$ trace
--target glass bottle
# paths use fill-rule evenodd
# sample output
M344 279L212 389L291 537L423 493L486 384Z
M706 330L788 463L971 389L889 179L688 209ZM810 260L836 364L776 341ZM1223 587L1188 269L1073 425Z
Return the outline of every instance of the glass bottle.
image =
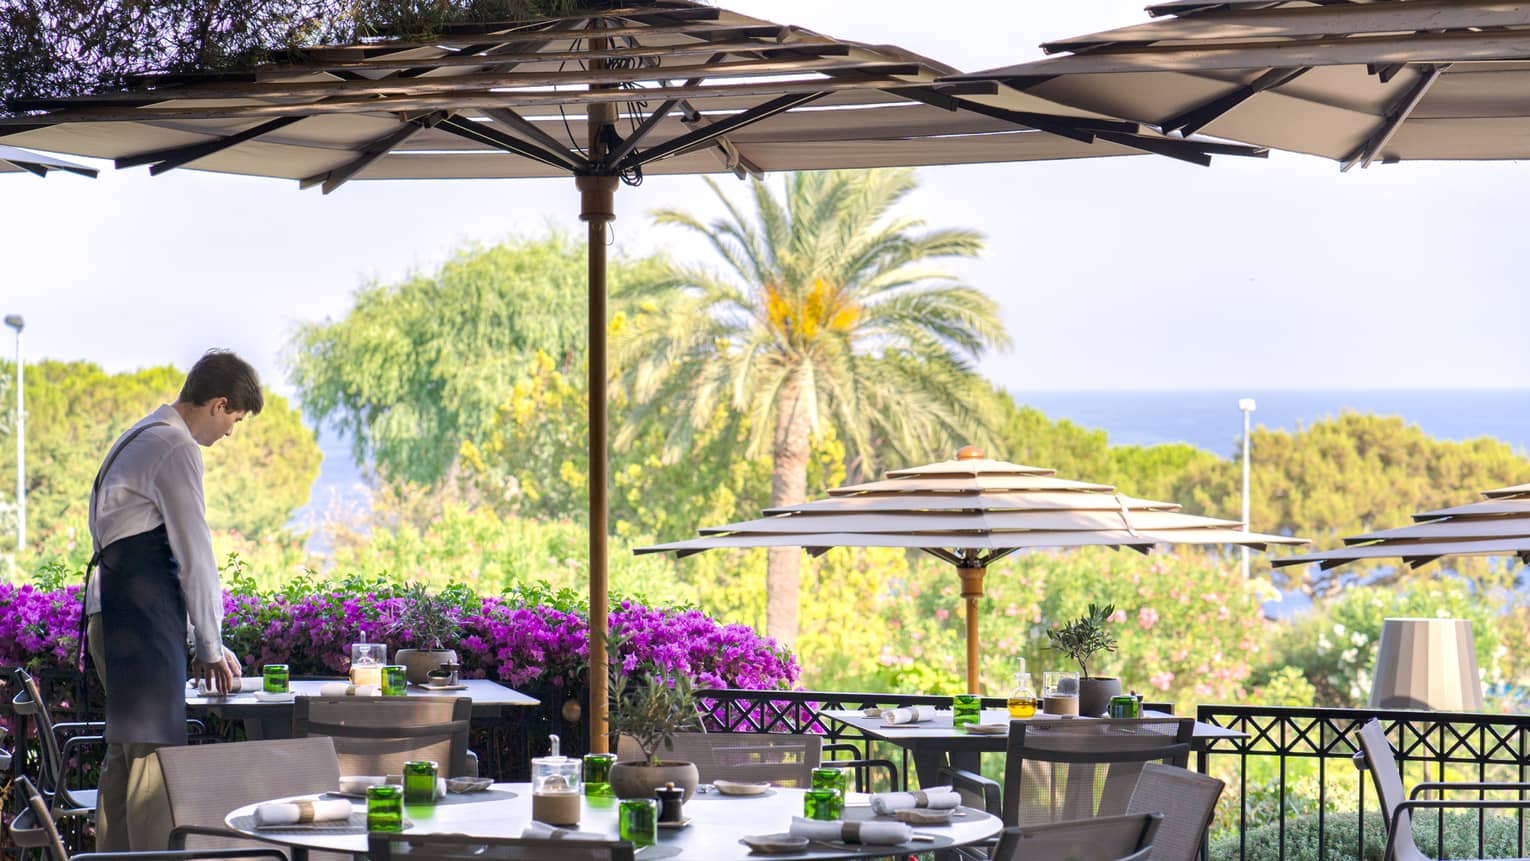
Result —
M1036 692L1032 685L1031 676L1027 670L1025 661L1022 657L1019 662L1019 670L1016 675L1016 684L1008 696L1007 705L1009 716L1013 719L1031 718L1036 713L1038 702Z

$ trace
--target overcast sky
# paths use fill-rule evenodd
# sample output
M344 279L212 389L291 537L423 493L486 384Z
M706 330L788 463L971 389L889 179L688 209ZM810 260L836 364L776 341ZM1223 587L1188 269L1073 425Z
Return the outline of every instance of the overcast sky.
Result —
M1016 347L983 361L984 372L1020 395L1027 389L1187 389L1523 387L1530 378L1530 341L1521 334L1530 306L1523 286L1530 250L1515 200L1524 197L1525 166L1408 163L1340 174L1334 162L1278 154L1265 161L1220 157L1209 170L1154 156L925 169L910 208L934 226L974 226L989 236L986 255L961 267L961 275L999 300ZM0 312L26 315L28 357L86 358L115 371L168 362L186 367L208 345L233 347L253 359L270 381L285 389L278 356L295 322L343 315L358 284L434 267L458 245L556 226L578 233L577 196L569 180L353 182L328 197L287 182L176 170L152 180L145 169L108 170L100 178L0 176ZM967 71L1039 57L1038 42L1141 21L1143 0L1020 0L1015 3L734 0L725 7L847 39L897 44ZM678 235L649 227L647 209L679 205L710 216L717 207L697 178L650 176L641 188L619 190L615 240L630 252L681 244Z

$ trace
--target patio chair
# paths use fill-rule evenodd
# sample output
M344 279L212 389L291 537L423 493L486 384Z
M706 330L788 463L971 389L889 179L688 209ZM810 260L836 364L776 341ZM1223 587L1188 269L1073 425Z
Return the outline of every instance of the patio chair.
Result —
M675 735L673 749L664 751L664 758L695 763L701 783L711 783L718 779L742 781L766 781L778 786L805 788L811 786L811 770L821 767L856 769L879 769L886 772L893 788L899 787L897 767L888 760L858 759L823 760L824 741L821 736L778 733L712 733L690 732ZM618 761L641 760L642 753L635 739L624 735L618 742Z
M1440 810L1451 809L1530 809L1530 798L1490 799L1479 797L1482 792L1501 791L1523 792L1530 789L1530 783L1427 782L1416 784L1410 793L1405 796L1400 769L1380 721L1372 717L1358 731L1361 751L1355 754L1355 765L1369 770L1383 812L1388 838L1382 861L1426 861L1427 856L1416 845L1412 829L1412 811L1416 809ZM1479 798L1459 799L1444 799L1445 793L1454 791L1477 793ZM1437 793L1440 797L1431 799L1418 797L1427 793Z
M368 836L369 858L373 861L633 861L634 849L631 843L559 839L503 838L472 837L462 834L415 835L373 833Z
M1008 827L1002 832L992 857L996 861L1146 861L1162 819L1161 814L1133 814L1023 827Z
M243 846L260 846L224 826L226 814L238 807L280 797L336 791L341 772L333 741L325 737L313 737L160 748L154 756L163 778L165 804L171 830L165 838L168 849Z
M162 851L113 853L89 853L70 856L61 839L47 802L39 791L24 776L15 781L26 807L10 822L10 836L18 848L40 850L46 861L193 861L201 859L265 858L275 861L285 861L285 855L276 848L240 848L221 850Z
M1163 822L1154 839L1149 857L1154 861L1196 861L1212 821L1216 804L1225 786L1220 780L1178 767L1148 762L1143 767L1127 806L1127 813L1157 812L1163 815Z
M432 760L438 763L443 777L477 776L477 757L470 757L468 746L472 700L465 697L297 697L294 703L292 737L326 736L332 738L343 775L375 775L402 774L404 762L415 760Z
M15 714L31 719L36 725L39 744L39 764L35 787L46 801L52 814L59 817L91 816L97 804L97 789L70 789L67 785L65 764L81 748L105 744L101 733L105 725L101 722L78 722L54 723L48 706L32 676L25 669L15 668L13 677L19 689L12 700L12 708ZM66 739L60 744L61 733Z

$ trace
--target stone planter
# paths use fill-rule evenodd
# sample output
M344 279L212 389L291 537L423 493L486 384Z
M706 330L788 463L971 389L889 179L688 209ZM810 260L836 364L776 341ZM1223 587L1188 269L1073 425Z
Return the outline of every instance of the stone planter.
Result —
M1121 684L1119 678L1104 678L1084 677L1079 680L1079 715L1097 717L1102 715L1108 710L1111 697L1121 694Z
M639 761L613 763L610 772L610 783L616 798L653 798L657 789L669 783L684 790L684 800L688 801L694 794L700 777L695 764L687 762L661 762L656 766L649 766Z
M427 673L445 663L458 663L457 652L449 649L432 650L422 649L400 649L395 653L394 660L396 664L403 665L406 669L406 679L410 684L425 685L427 681Z

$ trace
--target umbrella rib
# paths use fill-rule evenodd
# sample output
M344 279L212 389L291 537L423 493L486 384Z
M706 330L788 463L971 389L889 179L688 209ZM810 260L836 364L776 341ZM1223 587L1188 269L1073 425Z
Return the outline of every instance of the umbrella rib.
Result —
M152 151L116 159L113 166L120 169L152 164L151 174L157 175L284 127L305 118L304 116L291 116L274 119L237 133L206 142Z
M483 113L495 120L530 138L552 152L568 152L565 144L510 108L486 108ZM572 158L577 154L569 153ZM582 156L578 157L583 161Z
M417 118L404 121L403 127L368 143L357 158L332 170L300 180L300 188L307 188L322 182L324 195L332 193L357 173L411 136L425 128L435 125L445 118L445 112L436 112Z
M1364 168L1371 164L1376 154L1388 144L1396 133L1411 115L1424 96L1450 64L1434 65L1410 90L1393 110L1389 112L1382 124L1361 147L1341 162L1341 171L1347 171L1358 162Z
M1177 130L1188 137L1213 122L1258 93L1281 86L1309 71L1311 67L1271 68L1254 81L1237 89L1231 93L1223 95L1189 109L1167 120L1161 127L1164 134Z
M718 52L735 53L752 53L768 56L780 54L799 54L822 57L849 55L849 46L841 43L825 44L785 44L749 41L677 45L644 45L598 50L568 50L469 55L457 54L424 61L417 60L372 59L324 62L271 69L257 69L257 74L269 77L284 74L311 74L317 71L408 71L427 64L436 68L495 66L537 62L582 61L601 59L666 58Z
M689 150L703 145L736 129L792 109L822 97L826 93L821 91L785 95L672 139L642 152L634 153L616 167L623 169L639 166L668 156L681 154Z
M529 158L553 167L574 171L584 168L588 163L582 159L575 160L574 155L561 151L549 150L507 135L490 126L459 115L442 120L436 127L467 139L490 145L502 150Z

